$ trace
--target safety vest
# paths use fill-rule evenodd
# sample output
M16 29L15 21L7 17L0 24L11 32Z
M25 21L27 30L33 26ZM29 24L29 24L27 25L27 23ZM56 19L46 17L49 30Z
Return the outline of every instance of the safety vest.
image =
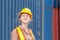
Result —
M20 27L16 27L17 32L19 39L20 40L26 40L26 39L21 28ZM32 37L32 40L34 40L34 36L33 35L32 30L30 30L30 33Z

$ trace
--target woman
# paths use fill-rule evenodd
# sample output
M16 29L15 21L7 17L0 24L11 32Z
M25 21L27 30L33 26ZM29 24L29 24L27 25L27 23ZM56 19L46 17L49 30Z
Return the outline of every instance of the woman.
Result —
M14 29L13 30L11 33L11 40L35 40L35 38L31 29L29 27L28 29L28 24L32 19L32 13L30 9L26 8L24 8L24 10L23 8L19 14L19 20L21 23L21 25L20 25Z

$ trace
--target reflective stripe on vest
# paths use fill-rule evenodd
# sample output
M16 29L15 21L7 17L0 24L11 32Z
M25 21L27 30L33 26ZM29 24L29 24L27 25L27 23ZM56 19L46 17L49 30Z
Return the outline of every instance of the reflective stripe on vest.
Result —
M20 27L16 27L17 33L18 31L19 40L25 40L24 34L23 33Z

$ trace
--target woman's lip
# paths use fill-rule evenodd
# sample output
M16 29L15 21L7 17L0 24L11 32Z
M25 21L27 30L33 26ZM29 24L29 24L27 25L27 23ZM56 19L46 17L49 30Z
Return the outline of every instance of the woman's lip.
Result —
M26 20L28 19L23 19Z
M26 20L28 19L23 19Z

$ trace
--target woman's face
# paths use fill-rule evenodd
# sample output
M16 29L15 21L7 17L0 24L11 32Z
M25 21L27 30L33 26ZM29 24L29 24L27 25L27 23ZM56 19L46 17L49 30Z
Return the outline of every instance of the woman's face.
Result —
M28 23L32 20L31 19L29 14L21 14L21 16L19 20L24 23Z

